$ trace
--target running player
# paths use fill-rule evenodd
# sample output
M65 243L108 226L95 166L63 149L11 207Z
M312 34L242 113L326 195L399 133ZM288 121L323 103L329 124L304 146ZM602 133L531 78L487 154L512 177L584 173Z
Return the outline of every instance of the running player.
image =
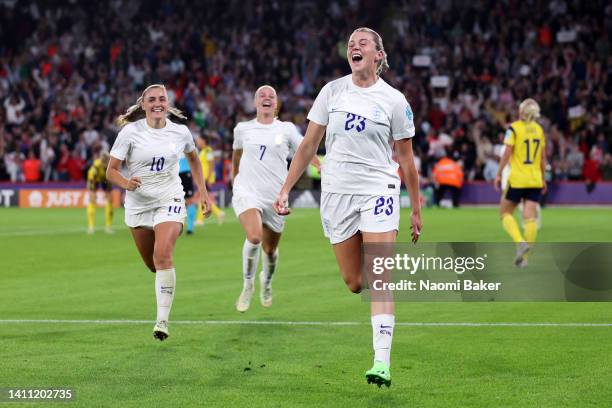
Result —
M233 191L232 205L246 235L242 253L243 257L243 288L236 304L236 309L241 313L249 309L254 287L255 276L261 249L263 249L262 271L260 275L260 301L263 307L272 306L272 280L278 261L278 246L284 226L284 218L275 212L272 206L287 175L287 159L290 153L295 153L302 140L302 136L293 123L280 121L275 118L277 107L277 92L268 84L257 89L254 98L256 110L256 119L238 123L234 130L233 154L232 159ZM313 163L318 167L318 159L314 158Z
M111 183L127 190L125 204L125 222L130 228L137 248L146 266L156 274L155 283L157 306L157 319L153 332L154 337L162 341L168 337L168 320L175 289L175 270L173 264L173 253L176 241L182 230L185 211L184 193L178 173L178 161L182 151L186 156L193 173L193 178L201 195L200 199L204 212L208 215L210 211L210 201L205 187L201 168L191 133L187 127L173 122L166 118L168 114L185 119L179 110L169 107L165 85L154 84L146 88L138 99L117 121L122 128L111 150L107 178ZM123 177L119 170L124 161L130 178Z
M87 186L89 197L87 208L88 234L93 234L95 231L96 194L98 189L102 190L105 195L105 233L112 233L113 206L112 201L112 185L106 180L106 169L108 165L110 157L108 152L101 152L99 157L94 160L87 173Z
M508 182L510 174L510 164L508 163L502 171L501 176L501 184L500 207L505 197L508 186ZM542 211L540 201L536 205L536 223L538 231L542 228ZM500 159L506 149L506 144L500 146L499 153ZM517 207L522 214L524 205L524 200L522 200ZM524 228L524 222L523 225Z
M362 259L361 246L367 243L394 243L399 229L400 211L399 203L400 183L398 164L392 158L393 147L412 203L412 241L417 242L421 229L421 221L418 174L414 161L411 139L415 133L412 111L403 94L390 86L379 76L388 66L381 36L369 28L358 28L351 35L348 42L347 55L352 74L326 84L317 97L308 115L310 122L304 139L292 162L287 179L274 205L278 214L288 214L287 202L289 192L315 153L322 138L326 136L326 155L322 171L321 217L324 232L331 242L342 276L351 292L358 293L362 290L361 265ZM371 302L371 317L373 332L374 366L365 373L368 383L391 385L390 355L395 318L392 296L382 301Z
M530 249L530 244L535 243L537 232L537 206L541 193L546 191L547 187L544 177L544 171L546 164L545 144L546 140L542 128L536 121L540 116L540 107L534 99L525 99L519 106L519 120L512 123L506 132L504 143L506 147L500 161L499 168L494 183L496 189L500 189L502 173L507 164L510 163L510 171L508 187L500 205L500 213L503 227L518 246L514 263L519 267L527 266L527 253ZM520 201L524 200L523 213L524 237L521 233L513 214Z

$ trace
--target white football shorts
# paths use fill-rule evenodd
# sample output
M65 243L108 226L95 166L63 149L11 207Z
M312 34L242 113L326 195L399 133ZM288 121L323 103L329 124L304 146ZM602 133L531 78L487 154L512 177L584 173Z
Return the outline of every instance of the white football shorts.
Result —
M126 225L132 228L136 227L153 228L158 224L165 222L177 222L182 224L186 215L185 199L181 197L182 198L175 198L169 201L164 205L143 211L141 210L125 210L125 221Z
M262 219L262 223L275 232L280 233L283 231L285 222L285 217L277 214L273 208L274 199L270 200L266 200L253 195L241 195L233 195L232 200L232 205L237 218L242 213L249 209L256 209L260 212Z
M360 231L367 232L379 233L399 230L400 212L400 202L398 194L388 195L360 195L322 192L320 211L324 234L332 244L340 243L350 238Z

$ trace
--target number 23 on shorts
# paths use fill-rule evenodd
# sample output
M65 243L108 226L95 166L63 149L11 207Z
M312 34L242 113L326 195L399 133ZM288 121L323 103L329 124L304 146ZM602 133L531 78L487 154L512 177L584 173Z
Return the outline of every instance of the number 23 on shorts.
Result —
M394 209L393 207L394 201L393 197L388 197L380 196L376 201L374 209L374 215L379 215L384 212L388 216L392 215Z

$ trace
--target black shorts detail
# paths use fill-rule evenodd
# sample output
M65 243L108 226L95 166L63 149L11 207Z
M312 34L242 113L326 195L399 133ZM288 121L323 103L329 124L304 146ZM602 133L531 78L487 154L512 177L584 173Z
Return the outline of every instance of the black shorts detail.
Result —
M90 191L95 191L98 189L100 189L106 192L108 192L112 191L112 184L107 181L101 182L89 182L88 180L87 185L87 189Z
M194 196L194 187L193 182L192 175L190 171L186 171L188 172L183 172L179 173L185 194L185 199L188 199Z
M515 203L520 203L522 199L530 201L539 202L541 195L541 188L514 188L509 186L505 196L506 199Z

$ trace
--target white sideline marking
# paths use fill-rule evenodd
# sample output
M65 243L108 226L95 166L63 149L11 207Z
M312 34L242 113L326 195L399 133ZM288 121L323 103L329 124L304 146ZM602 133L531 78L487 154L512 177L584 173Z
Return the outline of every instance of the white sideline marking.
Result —
M440 322L398 322L395 326L430 327L612 327L612 323L564 323L542 322ZM227 320L177 320L170 323L174 325L270 325L297 326L369 326L370 322L332 321L328 322L320 321L279 321ZM146 320L86 320L22 319L7 319L0 320L0 324L116 324L154 324L156 321Z

